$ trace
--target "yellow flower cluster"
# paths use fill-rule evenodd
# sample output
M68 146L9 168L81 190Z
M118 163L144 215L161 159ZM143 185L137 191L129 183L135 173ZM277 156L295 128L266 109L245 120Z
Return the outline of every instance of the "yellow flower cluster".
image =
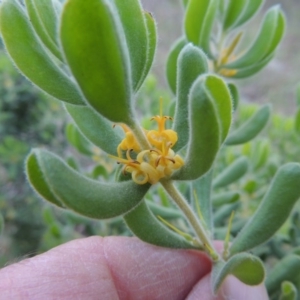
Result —
M143 184L147 183L155 184L162 178L170 176L174 171L179 169L184 163L183 159L171 149L176 143L178 138L177 133L173 130L164 128L167 120L172 120L171 117L162 115L162 108L159 116L155 116L150 120L155 120L158 125L158 130L152 130L148 131L144 130L146 138L151 146L151 149L143 150L140 146L133 133L128 126L121 124L119 125L124 129L125 137L118 146L117 151L119 157L114 157L118 162L124 164L123 171L124 173L128 172L132 174L132 179L138 184ZM122 158L122 151L126 151L126 158ZM133 160L131 156L131 152L135 152L136 156Z

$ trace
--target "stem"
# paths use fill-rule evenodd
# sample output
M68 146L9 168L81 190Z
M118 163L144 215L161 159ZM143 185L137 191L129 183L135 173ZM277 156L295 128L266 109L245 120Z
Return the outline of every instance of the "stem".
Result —
M214 261L218 261L220 258L209 238L207 233L205 229L202 225L198 220L194 212L173 184L174 183L170 180L162 179L160 181L164 188L179 207L182 211L191 225L200 241L202 242L206 251L211 257Z
M136 122L132 122L131 124L128 124L137 140L143 150L151 149L151 146L148 141L142 129Z

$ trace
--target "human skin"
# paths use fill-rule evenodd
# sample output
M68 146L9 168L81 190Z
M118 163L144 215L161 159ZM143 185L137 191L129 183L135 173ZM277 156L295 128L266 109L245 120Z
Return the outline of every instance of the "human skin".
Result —
M149 245L135 238L121 237L90 237L69 242L45 253L8 266L0 270L0 299L7 300L11 299L15 300L66 299L100 299L109 300L120 299L133 300L137 299L146 300L179 300L183 299L196 300L267 300L268 296L263 285L252 287L247 286L231 276L226 280L217 296L211 295L210 282L211 261L204 253L198 251L174 250Z

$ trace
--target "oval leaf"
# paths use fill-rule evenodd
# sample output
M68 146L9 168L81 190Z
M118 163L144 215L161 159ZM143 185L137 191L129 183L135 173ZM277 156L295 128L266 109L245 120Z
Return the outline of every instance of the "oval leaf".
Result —
M2 37L8 53L16 65L25 76L45 92L58 99L63 101L78 105L83 105L84 103L77 87L63 71L55 65L50 56L41 44L37 36L33 30L25 14L23 9L16 0L7 0L2 2L0 12L0 24Z
M205 21L205 17L209 7L211 1L209 0L189 0L186 10L184 21L184 27L187 40L195 45L199 45L199 42L203 25Z
M189 99L190 106L189 109L189 119L190 137L184 166L172 176L173 179L188 180L196 179L205 174L211 167L220 146L221 132L219 118L218 118L216 106L207 91L205 87L206 76L200 76L193 85L190 92Z
M242 25L252 18L258 11L264 2L264 0L247 0L247 3L243 11L235 23L233 27L234 28L235 28Z
M182 237L170 230L160 222L158 220L149 209L143 200L140 204L124 216L124 219L127 225L130 229L137 237L146 242L155 245L165 247L180 249L190 249L195 248L194 246Z
M230 251L232 255L239 252L246 251L267 241L282 225L288 217L295 203L300 196L300 164L296 163L288 163L280 168L273 179L270 186L261 203L252 217L233 242Z
M131 181L110 184L97 181L88 178L80 174L72 169L57 156L44 150L34 150L29 157L28 161L33 161L38 165L39 173L33 173L36 177L32 178L29 171L28 175L30 181L42 196L44 196L43 187L40 183L46 184L52 195L67 207L78 213L88 217L102 219L111 218L125 213L137 205L142 199L149 188L149 185L138 185Z
M224 27L224 30L227 30L235 24L246 8L248 0L238 0L240 1L233 0L229 0L229 2L226 10L226 14L223 27Z
M279 300L297 300L298 292L296 286L292 283L288 281L283 281L281 285L281 294Z
M267 123L269 119L271 110L271 106L268 104L261 108L247 121L239 128L229 135L225 142L225 144L230 146L233 145L237 145L241 144L246 143L254 138L263 130Z
M57 30L56 26L58 21L56 13L53 4L52 0L25 0L27 11L31 22L36 32L44 44L56 57L62 61L61 53L57 45L57 33L56 35Z
M175 41L175 42L170 51L169 54L167 61L166 68L166 74L168 83L170 88L174 94L175 95L176 95L177 87L177 71L178 73L177 67L177 63L178 57L181 51L187 43L185 37L183 37Z
M224 192L213 196L212 199L212 203L214 207L218 207L228 204L234 203L238 201L240 197L240 193L236 192L228 191L229 192Z
M227 68L236 69L249 67L252 65L261 61L267 57L275 50L282 38L285 28L285 21L282 13L279 6L275 6L268 10L266 14L259 32L256 39L246 52L246 53L236 60L224 66Z
M64 7L61 20L61 42L66 59L72 72L89 104L97 111L104 116L112 121L132 124L131 91L131 81L130 64L128 52L120 23L116 12L109 1L103 0L91 0L87 1L75 0L68 0Z
M218 290L221 286L223 282L228 275L232 275L239 279L242 282L248 285L253 286L261 284L264 280L265 276L265 271L264 266L260 259L250 254L246 253L240 253L230 258L225 264L221 266L217 266L217 271L212 273L217 273L213 277L213 283L212 281L213 289L214 293L216 294Z
M232 83L229 83L228 86L231 96L233 104L232 103L233 107L233 111L236 111L237 108L239 103L240 97L238 89L236 85Z
M90 156L91 155L93 154L92 149L92 145L86 139L78 130L73 124L69 123L66 128L66 136L69 143L76 148L79 152L79 153Z
M107 119L96 113L93 109L86 106L82 107L67 104L65 106L68 112L76 124L81 133L90 141L95 145L100 148L107 153L114 155L117 155L117 148L122 139L113 128L111 123Z
M188 98L191 87L195 80L201 75L208 72L208 63L206 55L198 48L189 43L182 50L178 58L178 64L177 68L178 72L177 77L177 91L176 93L177 97L176 102L174 122L173 129L177 132L178 136L178 141L174 147L174 151L177 151L186 145L188 141L188 137L189 117L188 113L189 107Z
M249 165L248 159L247 158L242 156L243 157L241 157L237 159L219 174L213 181L213 188L220 188L228 185L238 180L243 176L245 175L248 169Z
M270 272L268 275L265 283L269 294L271 294L277 290L278 290L282 282L287 280L288 281L295 282L296 284L296 280L299 276L300 262L300 257L297 255L293 254L289 254L289 255L280 260L274 267Z
M145 68L147 60L148 40L147 34L147 30L145 18L139 0L114 0L115 4L121 20L125 35L126 41L128 47L131 65L132 80L133 90L137 91L141 85L145 77L143 75Z

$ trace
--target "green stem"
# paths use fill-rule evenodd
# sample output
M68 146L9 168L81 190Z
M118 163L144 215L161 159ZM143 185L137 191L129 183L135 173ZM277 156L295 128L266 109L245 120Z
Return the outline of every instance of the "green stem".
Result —
M167 192L174 201L182 211L191 225L200 241L202 242L205 249L207 253L214 261L218 261L220 258L209 238L207 233L205 229L196 216L194 212L176 188L171 180L161 179L160 181L163 186Z
M138 142L143 150L151 149L151 146L148 141L142 129L136 122L131 122L133 123L127 125L131 128L131 129Z

